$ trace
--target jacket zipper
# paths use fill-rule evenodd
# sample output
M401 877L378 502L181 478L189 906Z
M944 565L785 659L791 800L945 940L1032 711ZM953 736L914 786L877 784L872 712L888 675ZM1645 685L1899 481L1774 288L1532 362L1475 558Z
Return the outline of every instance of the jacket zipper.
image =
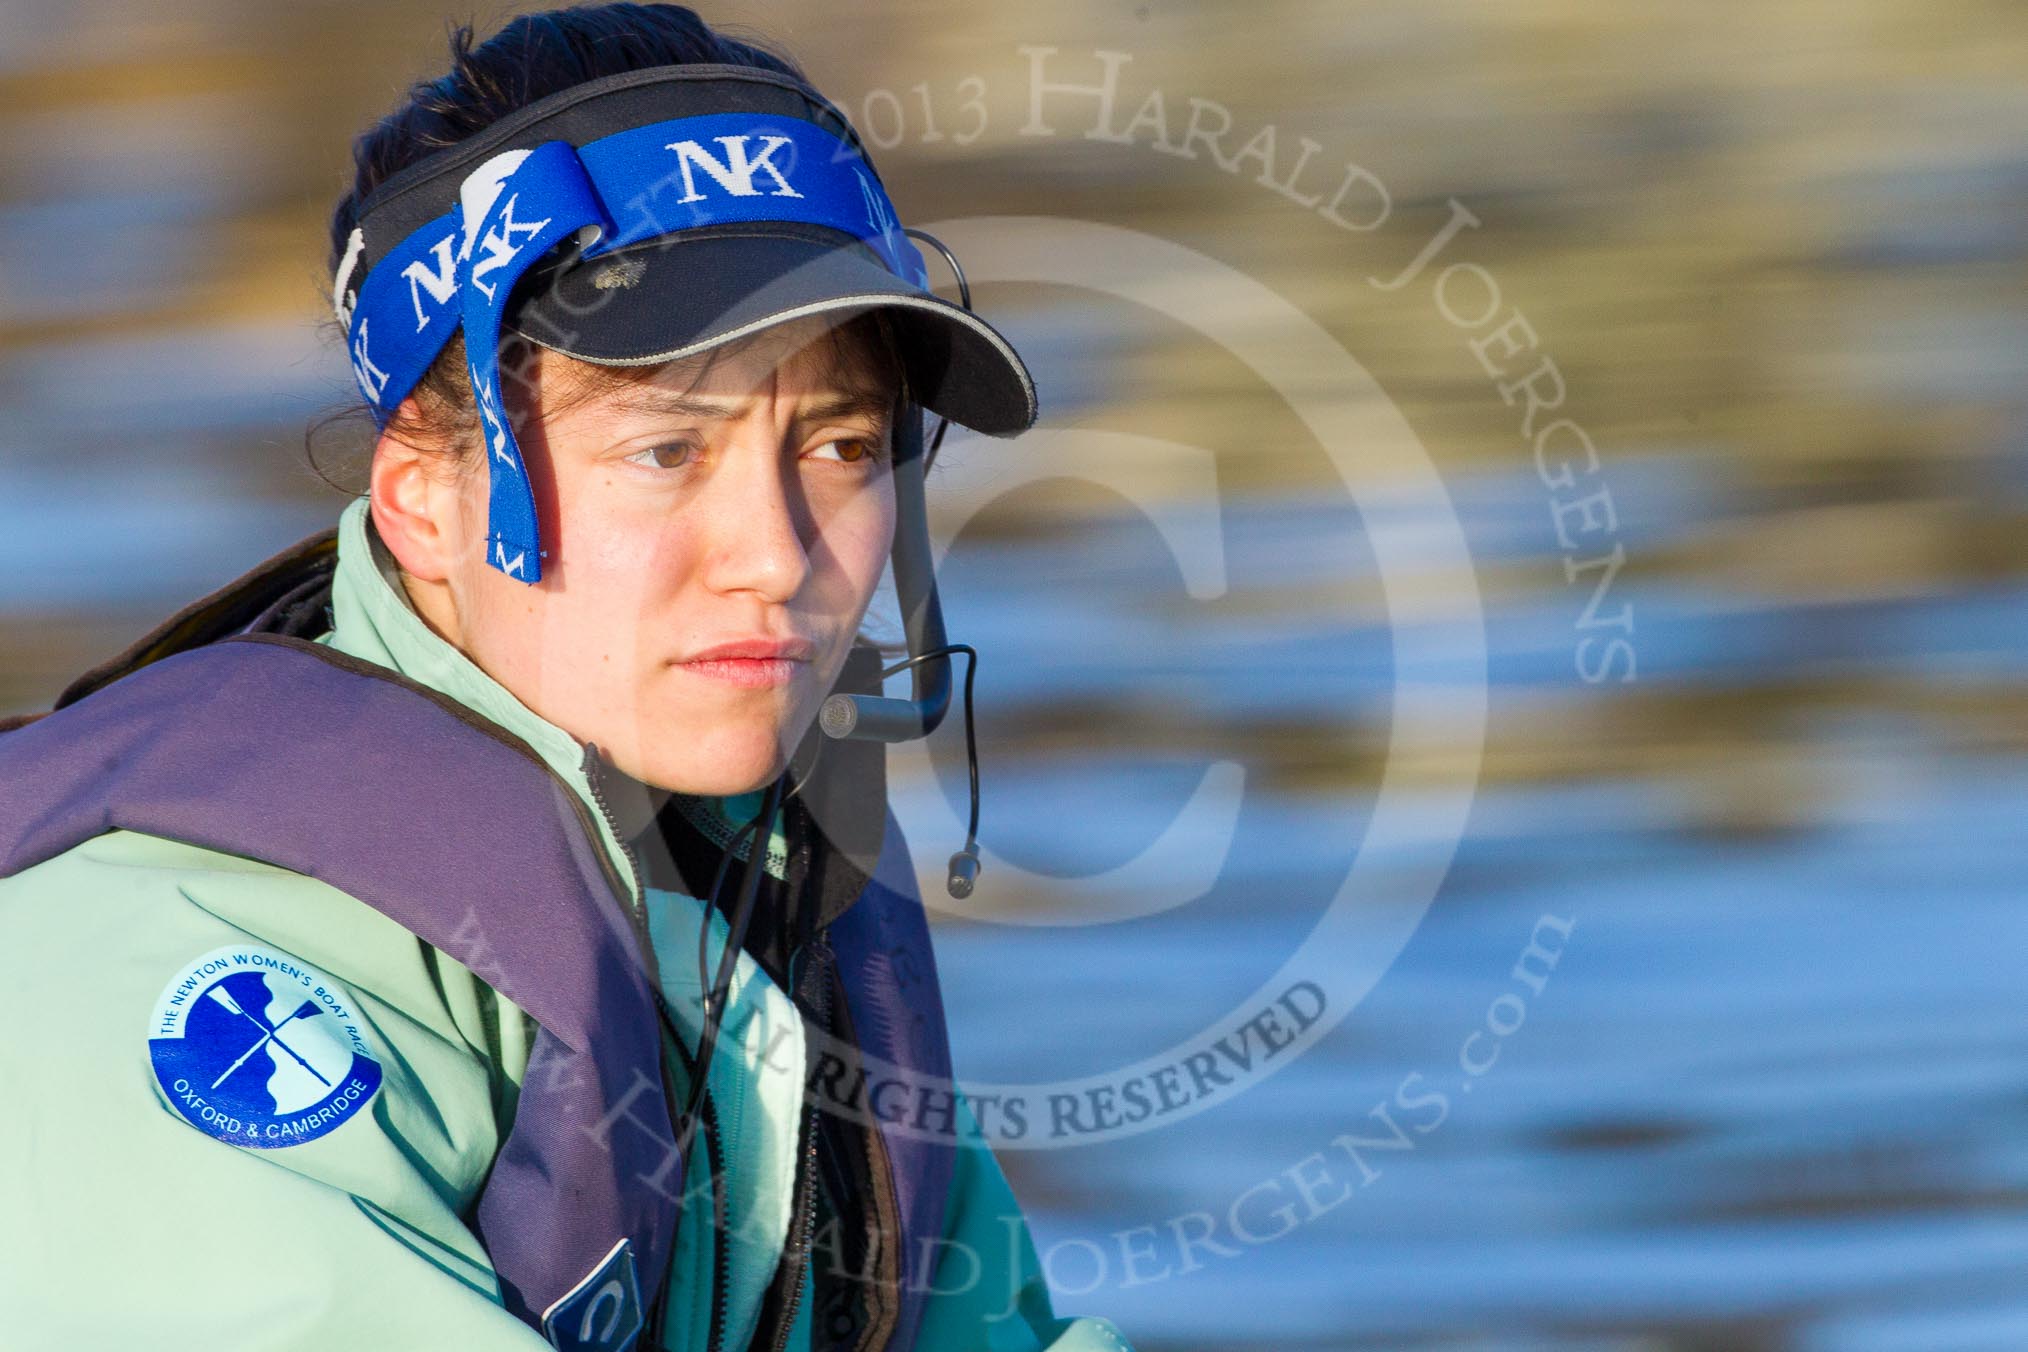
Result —
M721 1352L728 1317L729 1279L726 1237L728 1233L728 1198L718 1117L708 1084L702 1092L700 1115L711 1176L714 1223L712 1238L712 1304L706 1352ZM601 762L595 745L587 742L583 768L593 798L623 853L633 878L636 903L632 917L648 969L648 978L658 1015L689 1076L695 1077L697 1067L667 1011L647 917L645 888L636 853L624 835L601 789ZM670 1296L665 1272L653 1327L653 1346L657 1352L665 1345L662 1333ZM665 1099L673 1106L676 1101L665 1078ZM702 923L709 925L709 915L700 917Z
M622 854L628 865L634 888L631 900L634 916L638 920L637 933L644 942L650 939L646 929L645 889L638 860L603 792L602 783L602 762L594 742L585 744L581 769L585 776L592 798L615 840L619 842ZM647 951L652 953L652 944Z
M707 1159L712 1170L714 1225L712 1242L713 1262L713 1304L707 1343L708 1352L721 1352L728 1318L729 1278L728 1237L729 1233L728 1189L718 1123L713 1102L707 1087L704 1099L703 1126L706 1133Z
M869 1123L859 1137L866 1150L869 1176L863 1216L869 1233L867 1320L854 1347L858 1352L887 1346L897 1328L904 1275L896 1245L885 1238L901 1234L901 1217L892 1189L892 1162L881 1130ZM835 1032L844 1044L856 1048L861 1046L848 1001L835 1010L840 1028ZM892 1288L893 1304L887 1304L888 1288Z
M799 1180L799 1197L796 1220L790 1239L786 1300L771 1352L783 1352L795 1323L802 1295L803 1273L809 1261L816 1206L820 1099L809 1089L806 1076L805 1093L809 1100L803 1122L804 1148ZM801 974L806 979L814 966L823 973L817 979L815 1007L815 1028L821 1033L829 1024L830 971L833 955L824 932L820 930L807 944L802 955L806 959Z

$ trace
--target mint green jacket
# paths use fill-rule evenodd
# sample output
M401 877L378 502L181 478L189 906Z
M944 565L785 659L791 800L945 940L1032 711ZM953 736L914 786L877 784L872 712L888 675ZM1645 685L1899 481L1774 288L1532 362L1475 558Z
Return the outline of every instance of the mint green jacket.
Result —
M509 1127L535 1032L533 1022L469 971L364 903L309 876L162 837L114 829L0 882L0 1104L0 1347L326 1351L342 1348L538 1352L544 1339L505 1310L488 1256L465 1222ZM155 1080L148 1044L179 976L202 956L230 947L260 949L332 979L383 1075L365 1108L313 1139L266 1150L231 1144L196 1128ZM803 1059L801 1015L765 972L742 952L708 1089L717 1104L729 1215L721 1234L704 1204L684 1206L670 1273L666 1348L705 1348L715 1244L729 1244L725 1348L746 1347L790 1226L803 1088ZM1127 1346L1108 1320L1056 1316L1026 1224L997 1160L976 1130L960 1135L941 1257L916 1346L926 1352L1121 1352ZM424 624L410 605L360 498L342 512L328 644L447 694L526 741L587 801L620 877L633 875L583 776L583 745L532 711ZM649 888L643 898L670 1008L695 1046L697 925L710 924L714 956L726 939L723 917L690 896ZM685 1194L709 1197L708 1152L692 1149ZM790 1350L810 1347L808 1267ZM736 819L739 805L688 799L686 810Z

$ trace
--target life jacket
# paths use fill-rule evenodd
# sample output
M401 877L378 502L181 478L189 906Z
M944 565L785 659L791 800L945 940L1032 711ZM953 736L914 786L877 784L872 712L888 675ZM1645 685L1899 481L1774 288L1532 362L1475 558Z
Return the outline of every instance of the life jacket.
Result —
M248 857L321 879L392 919L479 976L540 1026L511 1126L471 1214L510 1310L561 1346L603 1346L558 1338L556 1320L634 1280L648 1305L667 1279L684 1170L671 1127L652 947L586 802L521 739L441 692L307 638L322 630L337 555L335 530L322 531L177 613L120 655L75 680L50 712L0 721L0 878L19 872L107 831L129 829ZM825 927L843 997L844 1040L870 1065L916 1086L951 1085L945 1020L929 936L906 845L886 801L882 749L870 744L851 765L854 775L812 784L831 812L859 803L858 845L871 857L864 891ZM951 1141L877 1114L867 1143L878 1164L862 1206L891 1294L884 1348L911 1349L940 1236L954 1161ZM836 688L877 690L877 652L858 649Z

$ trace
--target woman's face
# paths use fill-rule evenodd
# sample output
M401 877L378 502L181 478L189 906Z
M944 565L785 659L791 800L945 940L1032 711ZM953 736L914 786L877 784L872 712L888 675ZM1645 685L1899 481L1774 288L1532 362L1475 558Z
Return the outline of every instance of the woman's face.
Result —
M410 593L427 622L539 715L602 749L616 767L649 785L694 794L745 793L778 775L837 675L883 569L895 524L890 422L894 389L872 376L863 349L830 341L823 316L773 326L746 348L722 355L700 381L694 362L663 367L652 378L583 400L557 400L583 372L579 362L539 348L519 355L517 438L531 479L546 554L541 582L530 586L486 565L487 472L473 454L453 477L385 437L375 451L374 522L410 577ZM774 658L738 653L753 644L778 652Z

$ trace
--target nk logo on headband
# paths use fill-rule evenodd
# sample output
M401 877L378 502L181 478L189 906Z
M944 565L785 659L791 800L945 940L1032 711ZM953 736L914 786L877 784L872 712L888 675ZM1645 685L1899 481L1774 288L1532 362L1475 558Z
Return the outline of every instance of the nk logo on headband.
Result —
M434 314L450 304L457 287L457 243L460 231L454 226L430 246L427 253L401 270L401 277L408 283L410 297L416 318L416 331L420 332L427 327ZM426 309L422 298L426 291L433 305Z
M748 197L763 195L754 182L755 174L764 172L775 186L766 195L781 197L801 197L774 161L775 154L792 144L789 136L748 133L710 137L725 148L725 158L721 161L694 139L671 142L665 148L676 151L686 194L678 200L684 204L704 199L705 194L698 191L692 168L702 169L731 196ZM760 142L759 154L749 152L749 141Z

